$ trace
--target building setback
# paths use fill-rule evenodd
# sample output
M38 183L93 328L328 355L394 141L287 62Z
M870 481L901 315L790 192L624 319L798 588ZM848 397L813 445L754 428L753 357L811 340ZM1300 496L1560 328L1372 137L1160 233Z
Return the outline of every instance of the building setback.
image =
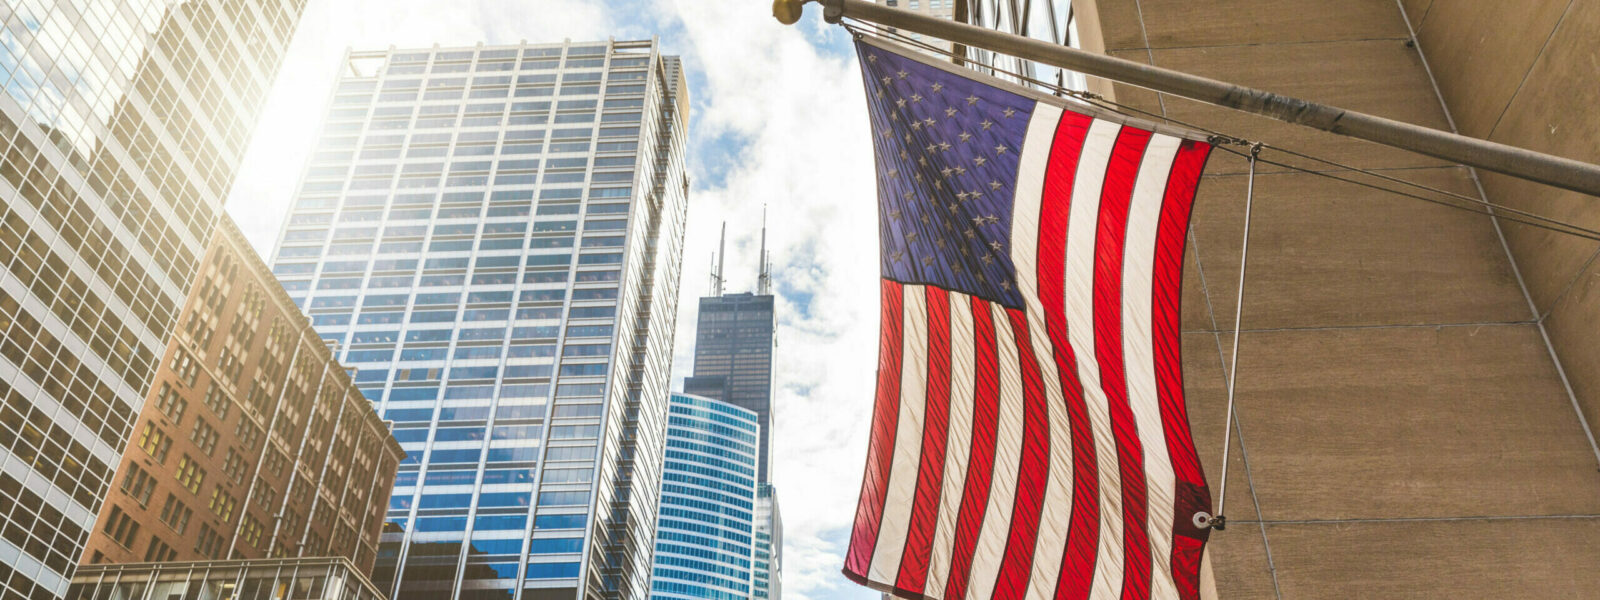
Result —
M84 546L168 340L265 96L301 11L302 0L193 1L118 0L90 3L46 0L7 4L0 17L0 255L0 524L0 597L60 597Z
M723 401L676 393L671 395L667 442L650 598L662 600L721 598L725 600L753 598L757 500L756 463L759 427L757 413Z
M688 184L684 168L689 93L677 57L662 56L653 40L351 52L274 257L274 273L345 363L359 367L355 382L382 413L408 454L397 478L373 581L399 598L642 598L647 595L666 419L667 387Z
M755 412L761 427L758 482L770 482L770 440L773 376L774 297L770 294L754 294L745 292L700 297L695 345L693 375L685 379L683 391L724 401Z
M373 568L386 505L398 465L405 455L371 407L232 222L223 216L157 373L82 557L86 564L302 556L343 556L367 573Z

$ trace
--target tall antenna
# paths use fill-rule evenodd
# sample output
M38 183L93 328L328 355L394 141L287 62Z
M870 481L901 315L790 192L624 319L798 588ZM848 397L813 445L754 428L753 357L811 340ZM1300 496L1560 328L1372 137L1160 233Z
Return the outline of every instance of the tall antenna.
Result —
M711 276L711 296L721 296L723 292L725 252L726 228L725 220L722 225L720 241L715 263Z
M766 248L766 207L764 204L763 209L760 252L759 257L760 261L757 288L757 295L770 295L771 289L770 263Z

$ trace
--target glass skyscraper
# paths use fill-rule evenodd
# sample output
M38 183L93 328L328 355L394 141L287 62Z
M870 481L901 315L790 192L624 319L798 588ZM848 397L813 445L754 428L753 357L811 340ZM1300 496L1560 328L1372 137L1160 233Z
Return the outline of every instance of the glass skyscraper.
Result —
M259 109L300 14L303 0L6 0L0 8L0 306L0 599L58 597L64 594L127 441L242 156Z
M756 413L722 401L683 394L672 394L652 583L650 598L659 600L700 599L736 600L753 598L755 583L757 487L755 470L759 427Z
M684 392L723 400L755 412L762 429L759 443L758 480L765 483L770 481L770 438L773 382L774 296L744 292L702 297L699 301L693 373L684 383Z
M647 597L667 411L667 391L688 184L684 166L689 100L680 62L650 40L351 52L274 257L274 272L345 363L359 368L354 378L408 452L393 494L373 583L398 598L519 598L526 600Z

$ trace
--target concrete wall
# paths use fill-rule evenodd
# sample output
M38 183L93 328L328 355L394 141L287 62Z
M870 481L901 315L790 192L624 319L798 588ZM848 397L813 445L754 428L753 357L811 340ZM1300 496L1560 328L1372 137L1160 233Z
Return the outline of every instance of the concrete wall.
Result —
M1600 597L1600 474L1587 437L1529 307L1528 295L1547 306L1560 290L1533 268L1526 292L1492 223L1486 218L1313 175L1263 167L1258 179L1240 352L1237 417L1226 513L1232 526L1212 535L1213 558L1222 598L1323 598ZM1449 124L1396 1L1099 0L1096 6L1106 53L1442 129ZM1225 382L1241 241L1246 161L1218 152L1200 188L1187 257L1183 321L1185 377L1196 438L1215 492L1220 471ZM1467 194L1477 193L1468 171L1432 159L1119 85L1117 100L1171 118ZM1551 113L1571 115L1544 149L1577 148L1596 139L1600 124L1574 103L1597 104L1593 63L1571 58L1570 67L1500 94L1510 106L1498 135L1524 146L1551 137L1540 116L1522 114L1562 93L1573 103ZM1594 248L1510 231L1518 255L1577 256L1550 273L1568 272ZM1487 32L1528 16L1519 2L1478 19ZM1586 203L1542 190L1543 206L1569 219ZM1568 370L1595 371L1599 349L1566 353ZM1594 51L1592 29L1586 44L1568 38L1566 50L1544 49L1544 57ZM1435 55L1468 51L1441 47L1427 55L1441 71L1480 72L1475 66L1448 66ZM1491 178L1495 200L1531 192ZM1421 19L1425 41L1428 27L1451 12L1436 7ZM1551 317L1553 338L1561 319L1587 320L1575 310ZM1588 280L1565 301L1583 306ZM1499 49L1473 50L1509 61ZM1585 139L1565 133L1587 125Z
M1592 163L1600 162L1600 69L1600 1L1536 0L1502 3L1407 0L1406 10L1444 98L1462 133ZM1591 337L1600 318L1600 270L1588 262L1596 251L1596 243L1515 224L1505 224L1507 240L1590 424L1600 424L1600 346ZM1488 173L1479 174L1491 201L1559 218L1591 228L1600 227L1600 200Z

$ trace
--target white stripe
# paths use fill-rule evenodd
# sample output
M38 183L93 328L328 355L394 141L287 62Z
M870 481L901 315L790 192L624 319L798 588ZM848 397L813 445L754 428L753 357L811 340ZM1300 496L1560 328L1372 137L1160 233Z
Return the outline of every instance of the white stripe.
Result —
M996 346L998 391L998 422L993 472L987 507L972 561L967 596L969 600L989 599L993 593L1009 532L1015 493L1022 441L1023 419L1023 395L1017 347L1004 308L997 304L990 304Z
M903 316L899 410L891 469L885 495L884 508L869 574L869 580L892 584L896 581L907 535L916 486L926 401L927 355L927 328L926 287L906 284L903 289Z
M948 433L939 508L932 546L924 596L936 599L943 597L953 551L957 519L963 494L970 456L974 405L974 336L971 298L965 294L950 292L950 324L951 378Z
M1178 138L1157 134L1151 138L1142 160L1131 198L1124 252L1122 326L1129 403L1141 442L1147 493L1147 531L1150 542L1152 600L1177 600L1178 593L1171 575L1171 534L1173 522L1175 476L1166 445L1156 384L1153 353L1152 310L1153 263L1157 229L1169 173L1180 143Z
M1100 526L1092 599L1120 598L1123 578L1123 533L1120 474L1108 403L1101 385L1099 366L1095 360L1093 318L1093 280L1097 228L1102 188L1109 159L1120 129L1119 125L1096 119L1088 131L1075 176L1066 243L1064 296L1069 339L1078 363L1078 373L1095 442L1098 469Z
M1039 221L1045 177L1061 110L1041 103L1034 113L1020 157L1018 181L1014 202L1011 257L1016 268L1018 289L1024 300L1031 344L1044 386L1047 410L1046 424L1049 437L1049 464L1026 598L1040 600L1052 598L1061 573L1062 559L1070 526L1073 467L1066 405L1047 330L1044 309L1038 297L1038 255Z

